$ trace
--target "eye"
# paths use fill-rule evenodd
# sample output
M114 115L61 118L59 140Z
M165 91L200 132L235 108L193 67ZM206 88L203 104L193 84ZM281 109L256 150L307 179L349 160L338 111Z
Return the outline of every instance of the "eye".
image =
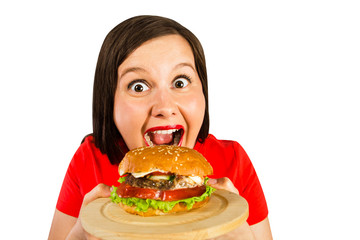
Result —
M139 93L149 90L149 88L145 81L143 80L134 80L136 81L132 81L128 86L128 89L130 89L135 92L138 93Z
M173 87L176 88L185 88L190 82L191 84L191 81L189 77L183 75L176 77L176 78L173 82Z

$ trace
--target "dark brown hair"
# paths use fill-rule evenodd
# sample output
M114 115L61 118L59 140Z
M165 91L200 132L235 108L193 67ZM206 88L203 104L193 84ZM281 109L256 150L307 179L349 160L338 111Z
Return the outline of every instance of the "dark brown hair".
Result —
M144 42L157 37L174 34L180 35L187 40L192 49L194 57L196 69L202 84L202 88L206 103L204 119L203 123L198 135L197 140L203 142L208 135L209 127L208 96L207 73L204 53L200 42L193 33L175 21L164 17L143 15L131 18L124 21L111 30L106 37L100 51L96 68L93 90L93 133L95 144L102 153L106 154L112 164L119 164L127 149L121 135L118 130L114 122L113 118L114 98L118 80L117 69L127 57Z

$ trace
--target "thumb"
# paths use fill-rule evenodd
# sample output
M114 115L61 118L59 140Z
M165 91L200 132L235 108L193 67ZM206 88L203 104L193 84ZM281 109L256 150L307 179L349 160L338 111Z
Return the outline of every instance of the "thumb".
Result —
M110 197L111 191L109 186L102 183L100 183L84 196L83 203L82 205L85 206L89 203L98 198L101 198Z
M221 189L226 190L232 192L236 194L240 194L239 193L238 189L237 189L229 178L225 177L221 178L215 179L209 179L208 182L209 185L217 189Z

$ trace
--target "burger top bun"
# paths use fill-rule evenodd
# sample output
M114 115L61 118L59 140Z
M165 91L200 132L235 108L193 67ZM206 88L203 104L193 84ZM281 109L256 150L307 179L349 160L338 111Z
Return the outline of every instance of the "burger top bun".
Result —
M137 148L130 151L124 157L119 166L119 171L120 175L124 175L126 173L148 172L161 170L162 171L174 173L178 175L189 176L202 176L211 175L213 171L212 167L200 153L195 150L185 147L162 145L157 145L157 146Z

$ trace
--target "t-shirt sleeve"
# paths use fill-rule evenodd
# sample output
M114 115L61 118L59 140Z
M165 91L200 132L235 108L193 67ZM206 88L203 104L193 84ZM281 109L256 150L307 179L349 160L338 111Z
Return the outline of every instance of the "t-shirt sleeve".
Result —
M78 172L79 166L77 166L77 160L78 154L75 154L69 165L61 188L56 208L60 211L64 213L74 217L78 217L79 213L82 203L83 199L83 195L81 193L79 182Z
M255 224L265 219L268 214L268 210L266 201L259 179L253 166L247 154L240 144L235 143L234 148L235 154L235 158L239 159L239 163L240 167L236 168L238 172L236 175L238 176L235 181L235 186L240 186L238 188L240 195L246 199L249 205L249 217L247 220L248 224L251 225Z

